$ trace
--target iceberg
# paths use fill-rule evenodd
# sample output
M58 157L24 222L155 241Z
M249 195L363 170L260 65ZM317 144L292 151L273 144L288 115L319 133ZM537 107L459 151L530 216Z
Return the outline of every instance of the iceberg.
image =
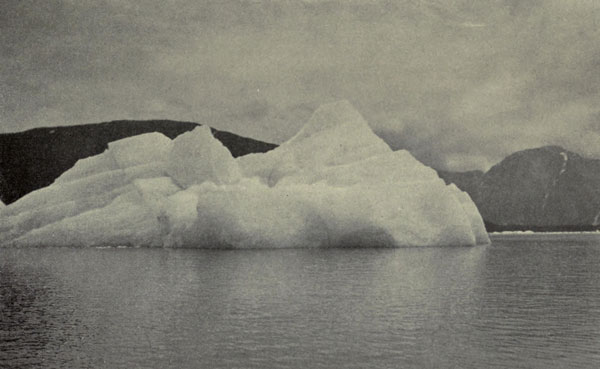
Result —
M148 133L112 142L104 153L79 161L47 187L31 193L12 204L0 208L0 244L10 246L120 246L230 248L425 246L474 245L490 242L481 217L468 194L451 185L447 186L434 170L420 163L407 151L392 151L386 143L373 133L366 121L346 100L321 106L295 136L272 151L235 158L212 134L209 127L201 126L172 140L159 133Z

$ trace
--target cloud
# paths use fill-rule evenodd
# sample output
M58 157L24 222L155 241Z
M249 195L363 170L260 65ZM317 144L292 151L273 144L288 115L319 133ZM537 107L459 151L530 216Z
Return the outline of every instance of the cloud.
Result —
M5 87L0 94L0 129L9 132L41 125L74 124L125 118L166 118L197 121L269 141L280 142L294 134L318 104L339 99L350 99L377 132L395 148L408 148L426 163L448 169L483 169L515 150L547 144L560 144L587 155L600 157L600 145L595 145L598 136L600 89L599 3L594 1L477 1L456 0L386 1L215 1L199 2L187 0L133 2L129 1L82 1L50 0L42 2L8 0L0 17L0 83Z
M460 24L461 27L472 28L480 28L488 26L484 23L477 23L465 22Z

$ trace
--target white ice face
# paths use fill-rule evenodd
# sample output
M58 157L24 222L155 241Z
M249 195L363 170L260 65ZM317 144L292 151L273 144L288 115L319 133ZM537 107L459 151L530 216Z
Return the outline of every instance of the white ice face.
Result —
M226 148L213 137L208 127L199 127L172 140L158 133L145 134L113 142L104 153L78 162L50 186L31 193L9 206L0 209L0 244L22 246L79 246L134 245L164 247L237 248L290 247L471 245L490 242L480 215L468 195L452 185L447 187L433 169L424 166L405 151L393 151L373 133L362 117L347 101L321 106L296 136L270 152L250 155L234 159Z

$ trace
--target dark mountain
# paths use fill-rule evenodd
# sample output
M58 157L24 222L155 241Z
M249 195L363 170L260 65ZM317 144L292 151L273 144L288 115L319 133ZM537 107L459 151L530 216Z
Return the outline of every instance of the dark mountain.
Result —
M11 203L30 192L50 184L65 171L70 168L80 159L99 154L107 148L109 142L136 135L151 132L161 132L171 139L200 125L196 123L164 120L152 120L150 121L115 121L102 123L60 127L38 128L18 133L0 134L0 200L6 204ZM212 129L214 136L229 149L234 157L256 152L266 152L277 146L275 145L239 136L229 132Z
M452 182L470 194L480 211L489 230L588 230L600 228L600 160L586 158L557 146L548 146L516 152L510 155L481 176L468 172L464 173L438 172L446 182Z

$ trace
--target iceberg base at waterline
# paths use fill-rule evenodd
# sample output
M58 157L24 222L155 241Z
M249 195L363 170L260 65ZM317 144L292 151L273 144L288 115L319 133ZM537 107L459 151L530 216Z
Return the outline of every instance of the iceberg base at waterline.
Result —
M480 215L468 195L452 185L446 186L434 170L421 164L406 151L394 151L372 132L365 120L347 101L322 105L303 128L295 136L272 151L235 158L214 136L205 125L172 140L159 133L149 133L112 142L104 153L81 160L47 187L31 193L0 210L0 244L8 246L115 246L120 245L160 247L237 248L416 246L472 245L490 242Z

